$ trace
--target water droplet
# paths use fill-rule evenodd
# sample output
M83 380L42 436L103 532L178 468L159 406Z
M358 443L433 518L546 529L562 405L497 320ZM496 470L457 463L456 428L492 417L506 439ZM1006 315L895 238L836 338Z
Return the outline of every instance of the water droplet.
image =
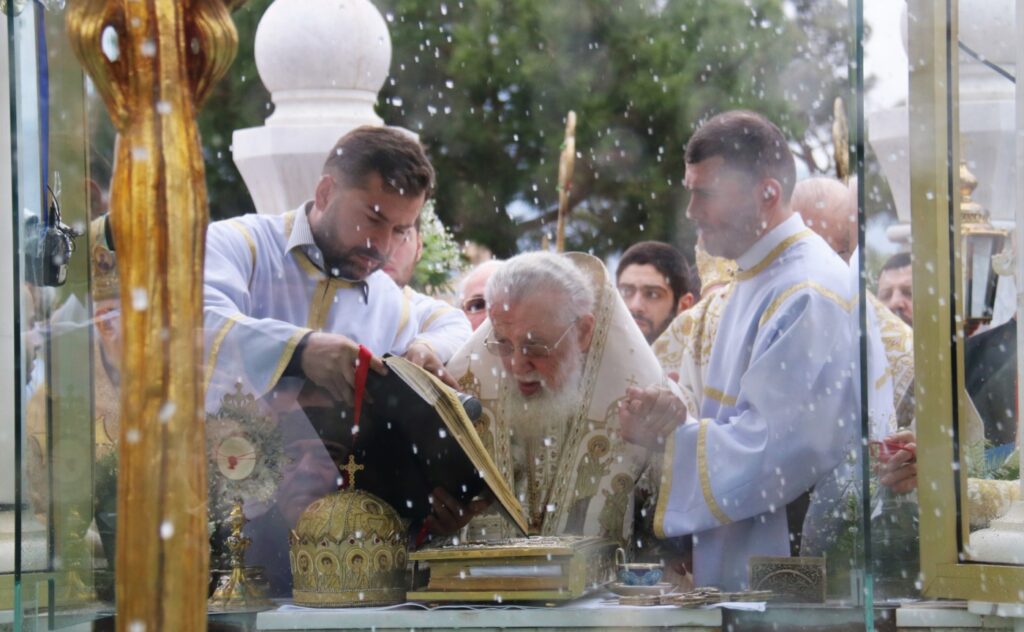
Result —
M152 57L156 55L157 49L156 43L151 39L146 39L140 46L140 51L143 56L148 57Z
M148 307L148 294L145 288L134 288L131 293L133 309L137 311L145 311Z
M120 56L119 41L118 35L115 29L111 26L107 26L102 32L101 37L101 49L104 55L110 62L114 62L118 60Z
M160 528L160 535L161 539L166 540L172 537L174 533L174 527L170 520L166 520L161 523Z
M136 429L128 429L125 436L127 442L130 444L134 444L138 443L141 437L140 432Z
M173 415L176 409L176 405L171 401L167 401L162 406L158 414L158 418L161 423L167 423Z
M156 108L157 112L162 115L167 115L171 113L172 109L170 102L163 100L157 101Z

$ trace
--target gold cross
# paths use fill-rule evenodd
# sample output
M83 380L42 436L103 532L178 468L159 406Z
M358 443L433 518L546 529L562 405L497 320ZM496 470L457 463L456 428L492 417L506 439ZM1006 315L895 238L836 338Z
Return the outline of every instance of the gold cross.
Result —
M354 489L354 479L355 473L365 469L364 465L357 464L355 461L354 455L350 454L346 465L339 468L347 473L346 482L346 488L350 489Z

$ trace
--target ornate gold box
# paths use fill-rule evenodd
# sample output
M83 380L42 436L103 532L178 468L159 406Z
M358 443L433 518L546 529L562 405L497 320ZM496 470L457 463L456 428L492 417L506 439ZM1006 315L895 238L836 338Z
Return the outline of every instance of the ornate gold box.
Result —
M423 550L410 554L410 560L429 565L429 580L427 585L407 594L408 600L431 601L558 601L574 599L609 582L614 574L614 552L618 545L615 541L594 537L563 536L517 538L482 544L468 544Z
M788 557L756 556L749 559L749 582L751 591L772 591L773 597L769 600L793 603L823 603L826 597L826 565L824 557Z

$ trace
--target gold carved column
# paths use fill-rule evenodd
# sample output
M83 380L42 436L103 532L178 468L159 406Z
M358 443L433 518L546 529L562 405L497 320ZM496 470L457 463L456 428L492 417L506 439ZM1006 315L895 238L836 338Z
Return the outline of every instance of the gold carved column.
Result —
M202 376L202 271L208 209L196 114L213 85L226 71L237 50L237 36L229 14L239 0L76 0L68 4L67 27L75 52L102 96L118 133L110 203L121 281L123 341L116 572L118 630L205 630L209 556L208 546Z

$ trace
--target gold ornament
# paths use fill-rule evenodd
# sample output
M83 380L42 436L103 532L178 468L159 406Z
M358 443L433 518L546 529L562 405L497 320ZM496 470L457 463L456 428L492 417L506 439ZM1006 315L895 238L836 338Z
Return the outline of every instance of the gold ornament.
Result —
M248 609L271 606L272 602L267 598L264 583L255 579L244 566L245 552L252 541L243 535L243 529L246 522L241 501L237 500L231 510L228 520L233 530L227 540L230 556L231 572L221 577L217 587L208 602L210 606L220 609Z
M713 287L730 283L734 279L738 267L735 261L710 255L699 242L695 250L695 256L701 287L701 295L705 294Z
M106 240L108 214L91 221L89 231L89 242L91 250L90 269L90 277L92 300L97 303L106 300L119 298L120 287L117 269L117 256Z
M104 101L118 135L109 197L121 286L123 338L117 523L117 619L120 626L152 630L205 630L209 555L206 508L206 459L196 457L204 453L203 387L202 302L203 256L208 213L203 162L196 119L200 105L228 69L237 49L237 35L228 10L239 3L220 0L139 1L133 0L75 0L66 11L67 34L73 50ZM167 524L174 528L172 537L161 537Z
M405 527L397 512L376 496L353 488L355 473L365 467L356 463L350 454L348 464L342 468L347 474L347 488L312 503L304 512L289 537L294 600L297 605L320 607L374 606L401 603L405 598L407 553Z

